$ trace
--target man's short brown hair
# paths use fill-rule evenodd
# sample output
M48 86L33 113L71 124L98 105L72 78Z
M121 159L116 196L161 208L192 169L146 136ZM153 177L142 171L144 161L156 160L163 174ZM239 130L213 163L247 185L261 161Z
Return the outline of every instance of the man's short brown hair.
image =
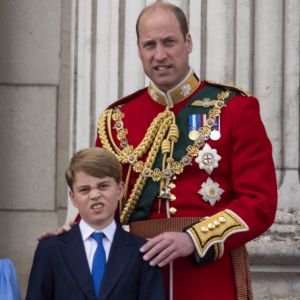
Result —
M89 175L97 178L110 177L114 178L118 185L122 179L122 170L121 165L114 154L105 149L101 148L92 147L85 149L81 150L74 154L70 161L69 165L65 172L66 181L70 189L73 190L73 185L76 177L76 173L81 171Z
M185 41L188 30L188 25L186 17L184 13L179 7L174 5L170 3L163 3L159 2L161 3L155 3L145 7L140 13L137 19L136 26L136 30L137 40L139 43L139 25L141 17L149 10L155 10L156 8L160 8L171 11L175 16L178 21L182 33Z

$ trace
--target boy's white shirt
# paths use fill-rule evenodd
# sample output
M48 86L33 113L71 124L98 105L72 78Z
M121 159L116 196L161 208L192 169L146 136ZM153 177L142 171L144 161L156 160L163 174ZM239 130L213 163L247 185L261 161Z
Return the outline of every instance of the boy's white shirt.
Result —
M92 233L96 231L97 232L101 232L98 230L96 230L89 225L82 219L81 219L79 223L79 227L83 241L86 254L90 271L92 270L92 265L94 254L96 250L97 246L97 242L91 236ZM103 246L105 251L106 257L106 262L108 258L116 229L116 223L113 219L112 223L102 230L100 231L103 232L105 236L103 239Z

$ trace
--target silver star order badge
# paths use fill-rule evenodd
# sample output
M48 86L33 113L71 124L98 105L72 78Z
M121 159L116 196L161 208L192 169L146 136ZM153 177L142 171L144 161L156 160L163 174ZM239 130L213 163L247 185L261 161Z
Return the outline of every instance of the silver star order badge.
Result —
M220 161L221 157L221 156L217 154L217 150L216 149L212 149L209 144L205 144L205 145L201 151L200 150L197 157L195 160L199 165L200 169L204 169L205 170L207 174L211 174L214 168L218 167L218 162Z
M211 206L214 206L216 202L220 200L222 195L224 191L219 185L218 183L213 181L209 176L207 180L207 181L202 183L201 188L198 192L203 198L206 202L209 202Z

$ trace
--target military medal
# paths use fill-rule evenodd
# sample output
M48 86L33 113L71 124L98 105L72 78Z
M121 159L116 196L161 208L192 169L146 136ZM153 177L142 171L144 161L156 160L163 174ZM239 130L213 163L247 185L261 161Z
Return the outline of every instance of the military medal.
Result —
M220 200L222 195L224 191L219 185L218 183L213 181L209 176L207 180L207 181L202 183L201 188L198 192L202 197L204 201L208 202L211 206L214 206L216 202Z
M221 136L220 131L220 116L218 116L215 121L215 123L211 129L212 130L210 136L211 139L215 141L220 139Z
M195 114L191 114L193 115L189 115L189 138L194 141L200 136L199 130L200 122L200 116Z
M198 130L194 130L194 129L190 131L189 134L189 138L194 141L199 137L199 131Z
M220 161L221 157L221 156L217 154L217 150L216 149L212 149L209 144L206 143L203 148L203 149L199 151L197 158L195 160L199 165L200 169L201 169L205 170L207 174L211 174L214 168L218 167L218 162Z
M221 136L219 131L215 130L213 130L210 135L210 138L215 141L220 139L220 135Z

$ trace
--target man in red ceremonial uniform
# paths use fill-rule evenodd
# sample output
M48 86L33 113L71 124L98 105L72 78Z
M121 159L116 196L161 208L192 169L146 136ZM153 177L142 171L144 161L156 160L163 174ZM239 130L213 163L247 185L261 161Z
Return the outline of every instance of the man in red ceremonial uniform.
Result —
M260 117L258 100L235 88L200 80L189 66L188 58L192 48L192 41L183 12L176 6L164 3L156 3L142 10L137 22L138 51L146 74L151 80L149 86L113 104L99 116L97 146L101 146L115 153L124 167L124 178L127 188L127 196L120 205L120 223L129 225L131 231L150 239L142 248L143 256L150 264L164 267L170 298L176 300L252 299L246 243L262 234L273 223L277 205L277 190L271 145Z

